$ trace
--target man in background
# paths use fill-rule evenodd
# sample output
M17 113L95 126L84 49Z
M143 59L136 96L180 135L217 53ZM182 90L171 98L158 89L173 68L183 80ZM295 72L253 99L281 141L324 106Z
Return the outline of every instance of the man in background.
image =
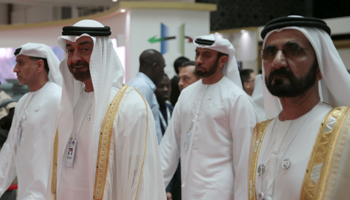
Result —
M179 71L179 67L185 62L189 61L189 59L185 57L181 56L175 60L173 65L175 70L176 74L171 80L171 88L170 101L173 106L175 106L176 103L180 94L180 91L178 86L179 80L179 75L178 77Z
M3 145L7 139L9 130L11 126L15 108L17 102L10 97L5 91L1 90L0 86L0 150ZM0 199L1 200L15 200L16 198L17 180L15 180L3 195ZM1 82L0 85L1 86Z
M256 76L253 70L251 69L242 69L240 72L241 81L242 81L243 90L250 96L252 96L254 90L255 82L255 78Z
M59 64L59 60L48 45L33 43L27 43L16 49L15 53L16 59L16 65L13 71L17 74L18 80L20 85L27 85L30 91L19 100L16 108L11 128L7 139L0 152L0 196L6 191L17 175L18 182L18 200L29 199L45 199L46 190L48 186L47 182L49 173L50 153L55 132L56 118L61 98L61 88L62 78L58 68Z
M254 107L252 101L242 89L236 60L234 55L235 51L233 46L228 40L212 35L198 37L193 41L196 46L196 71L202 79L192 84L182 91L174 109L172 118L160 146L161 158L165 184L167 186L173 175L181 158L182 200L188 200L197 199L206 200L221 199L219 200L245 199L247 192L247 175L248 149L252 129L257 121Z
M1 147L5 142L6 140L11 126L15 108L17 102L14 101L5 91L1 90L1 82L0 84L0 141Z
M189 62L184 62L179 68L179 79L180 79L178 84L180 91L181 91L188 86L197 81L201 78L200 77L196 72L195 67L195 62L193 61L187 61Z
M161 84L164 75L165 61L161 53L156 50L152 49L147 49L140 54L139 60L140 64L139 68L139 72L136 77L130 80L126 85L132 86L140 92L146 100L151 108L154 118L156 125L156 131L159 144L163 135L160 127L159 118L159 106L156 97L154 93L157 85Z

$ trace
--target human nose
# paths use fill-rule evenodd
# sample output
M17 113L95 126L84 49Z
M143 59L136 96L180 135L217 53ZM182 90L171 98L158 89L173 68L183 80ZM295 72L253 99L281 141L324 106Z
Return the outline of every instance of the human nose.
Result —
M19 70L18 69L18 65L16 64L13 70L13 72L17 73Z
M278 69L282 67L286 67L287 65L286 58L282 50L278 50L276 53L276 54L272 62L272 67Z
M75 63L78 61L82 60L82 57L80 52L78 51L74 51L72 57L72 62Z
M182 85L183 86L184 85L182 79L180 79L178 85L181 90Z
M166 86L164 86L163 89L164 92L168 92L169 90L170 89Z
M196 66L198 63L202 63L202 59L200 55L199 55L197 56L196 56L195 60Z

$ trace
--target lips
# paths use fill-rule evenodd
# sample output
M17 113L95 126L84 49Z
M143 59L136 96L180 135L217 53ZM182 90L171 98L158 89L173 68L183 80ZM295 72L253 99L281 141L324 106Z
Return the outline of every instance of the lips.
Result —
M89 68L89 63L88 63L84 61L79 61L75 63L72 63L71 66L72 70L77 71L77 70L81 70L87 68Z

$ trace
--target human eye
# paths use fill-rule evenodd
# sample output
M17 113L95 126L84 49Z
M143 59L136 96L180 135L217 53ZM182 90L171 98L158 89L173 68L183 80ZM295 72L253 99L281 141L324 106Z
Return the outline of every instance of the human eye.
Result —
M67 51L68 55L74 54L72 53L74 52L72 48L67 48Z
M197 50L195 53L195 57L198 57L199 56L199 52Z
M268 46L262 50L261 55L263 60L270 60L274 58L277 52L277 48L274 46Z
M300 47L297 43L289 43L285 46L284 51L286 55L287 53L287 56L291 57L295 57L300 55L304 52L304 48Z
M209 58L211 56L210 53L205 53L204 56L205 58Z

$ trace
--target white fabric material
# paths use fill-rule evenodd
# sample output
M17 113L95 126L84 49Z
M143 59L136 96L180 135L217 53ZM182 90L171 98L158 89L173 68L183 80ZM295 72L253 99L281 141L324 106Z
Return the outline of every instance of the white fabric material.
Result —
M317 59L321 73L323 78L320 82L319 86L321 101L328 103L334 107L343 106L350 106L350 77L342 60L329 35L324 31L320 29L314 28L290 27L285 27L285 28L274 30L269 32L264 39L263 48L265 47L265 43L268 38L272 33L277 32L288 29L297 30L303 33L307 37L311 44L316 54ZM277 97L271 95L264 84L264 100L266 116L267 120L277 116L281 112L281 107L279 101ZM265 73L263 69L263 78L265 78Z
M44 44L36 43L26 43L20 47L21 51L16 55L24 55L34 57L46 58L48 63L49 71L48 77L50 81L54 82L60 86L62 86L62 77L59 71L58 67L60 62L59 60L50 47Z
M255 84L253 93L251 98L252 98L255 105L256 111L258 118L258 122L266 120L265 113L264 105L263 92L263 85L266 83L263 83L263 79L261 74L258 74L255 79Z
M74 112L74 134L73 134L77 141L74 164L72 168L68 167L63 167L60 182L57 184L60 185L58 193L60 195L58 199L89 199L89 189L90 187L88 177L89 172L86 166L89 156L87 152L90 147L88 144L89 140L87 139L92 137L92 134L89 130L93 121L92 116L92 107L94 96L94 92L87 93L82 91L81 95L75 107ZM67 146L64 150L64 155L67 155L68 149ZM65 159L63 159L63 166L65 163ZM65 192L70 191L72 192Z
M154 91L156 90L156 86L148 76L141 72L139 72L136 77L130 80L127 84L127 85L132 86L140 92L146 100L150 107L151 107L152 113L154 117L158 142L158 144L159 144L163 136L160 125L159 115L158 110L159 112L159 105L156 97Z
M242 85L239 73L238 68L237 62L235 56L235 50L233 46L229 40L219 37L214 34L204 36L200 36L194 39L193 42L197 47L201 48L205 48L214 50L228 55L228 60L224 67L223 71L224 75L242 89ZM204 39L214 41L215 41L211 46L198 44L195 42L197 38Z
M115 118L112 137L113 141L111 146L115 148L110 153L110 165L108 173L104 199L111 199L122 200L135 198L139 177L141 177L141 183L138 192L138 199L150 200L159 199L165 199L165 195L161 170L157 143L155 133L154 122L149 111L148 124L147 122L145 105L141 97L135 90L130 88L127 91L121 103ZM94 45L89 64L90 68L91 77L94 89L94 102L92 106L92 116L93 120L88 133L84 133L89 137L86 145L89 147L87 152L88 157L85 166L89 172L87 175L89 188L88 199L93 199L96 166L100 132L106 112L111 101L123 84L124 73L123 68L113 47L111 40L107 37L94 37L87 34L83 34L80 36L62 36L58 38L58 44L65 50L66 40L74 42L79 38L83 36L87 36L92 38ZM57 182L60 183L61 175L64 168L64 158L63 154L68 140L74 129L73 109L77 102L83 87L83 83L75 80L69 71L67 64L67 53L59 66L63 76L63 90L60 115L58 126L59 135L57 177ZM81 20L73 26L92 27L103 27L102 23L92 20ZM143 156L139 155L143 150L147 138L147 153L144 163L142 177L140 174ZM47 199L52 199L51 191L49 189ZM148 125L148 138L145 137L146 128ZM61 194L57 194L58 199L64 199ZM64 186L57 184L57 191ZM75 193L71 189L64 193ZM150 107L146 107L150 112ZM78 197L75 199L80 199L83 197ZM145 184L150 182L154 184ZM49 181L51 184L51 176Z
M318 103L311 111L295 120L291 120L281 121L277 118L273 119L268 128L262 142L257 165L257 169L262 164L266 166L266 170L261 177L256 173L256 195L257 197L259 192L263 192L265 196L265 199L270 198L274 200L280 199L287 200L292 200L299 199L302 185L305 173L314 144L323 119L332 108L332 107L323 103ZM282 161L286 159L290 159L291 164L288 169L283 169L281 165ZM276 157L276 163L274 166L271 158ZM273 184L268 188L269 183ZM330 123L335 123L331 119Z
M173 112L173 115L160 145L160 149L165 185L168 185L177 167L179 157L181 157L182 195L182 200L190 200L194 199L209 200L218 199L223 200L242 199L246 199L247 191L247 168L249 148L249 144L252 130L256 123L257 119L252 101L244 91L226 77L223 77L220 81L214 84L210 85L203 84L202 81L198 81L189 86L182 91ZM189 132L192 133L190 140L186 139ZM189 144L188 150L184 147L188 140Z
M61 87L54 83L49 81L40 89L34 92L30 92L24 95L19 101L16 107L12 125L7 139L0 152L0 197L5 192L17 175L18 181L18 200L31 199L36 199L45 200L45 195L47 188L47 182L49 171L49 164L51 159L50 151L52 147L52 142L54 137L56 122L56 117L58 110L61 97ZM22 128L22 135L19 147L17 141L20 135L19 130L20 125Z

